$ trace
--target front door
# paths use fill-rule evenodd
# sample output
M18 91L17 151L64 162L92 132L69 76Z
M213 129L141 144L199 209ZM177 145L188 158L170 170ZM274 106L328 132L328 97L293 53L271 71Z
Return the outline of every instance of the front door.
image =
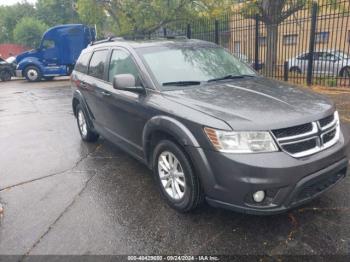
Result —
M118 74L131 74L135 77L137 85L142 85L140 78L139 70L135 63L131 54L127 50L121 49L116 49L112 51L108 73L108 87L105 85L103 100L104 127L110 134L114 136L114 140L119 144L139 157L143 157L142 142L142 132L147 119L147 113L146 106L147 96L144 94L140 94L128 91L117 90L113 88L112 84L114 76Z

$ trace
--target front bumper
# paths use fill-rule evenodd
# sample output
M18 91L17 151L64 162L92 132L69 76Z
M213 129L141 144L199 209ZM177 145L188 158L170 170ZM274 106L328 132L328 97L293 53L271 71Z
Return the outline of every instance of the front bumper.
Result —
M22 70L15 70L15 73L16 77L22 77Z
M190 154L201 180L206 196L208 203L214 206L226 208L246 213L259 214L270 214L279 213L302 204L316 197L340 181L345 177L347 171L349 154L349 131L343 129L339 142L335 145L325 150L314 155L299 159L294 158L283 152L266 153L256 154L226 154L199 148L190 148ZM255 203L252 198L252 194L259 190L264 190L267 196L262 203Z

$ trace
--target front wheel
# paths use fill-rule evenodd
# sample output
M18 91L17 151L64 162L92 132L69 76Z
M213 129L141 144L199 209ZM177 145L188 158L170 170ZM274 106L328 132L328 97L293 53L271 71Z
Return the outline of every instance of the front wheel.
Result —
M40 81L42 76L39 68L35 66L28 66L24 71L24 75L26 79L30 82L33 82Z
M153 154L153 169L155 178L162 195L168 204L173 208L181 212L187 212L195 209L203 200L203 195L198 176L195 173L189 158L182 148L175 143L169 140L161 140L155 148Z
M1 71L0 74L0 79L3 81L10 81L12 76L12 75L9 71L5 70L6 71Z
M89 125L88 126L87 118L80 104L76 106L76 116L78 128L81 136L82 140L89 142L94 142L98 140L99 136L98 134L97 134L92 130L91 129Z

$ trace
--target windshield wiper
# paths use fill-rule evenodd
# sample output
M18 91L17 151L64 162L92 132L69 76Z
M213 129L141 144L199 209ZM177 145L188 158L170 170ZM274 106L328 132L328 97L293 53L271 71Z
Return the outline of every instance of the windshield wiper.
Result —
M255 77L255 75L247 75L249 74L245 75L244 74L240 75L229 75L222 77L211 79L207 81L209 82L213 82L222 80L233 79L237 79L247 77Z
M161 84L164 86L186 86L195 85L199 85L202 83L199 81L175 81L173 82L166 82Z

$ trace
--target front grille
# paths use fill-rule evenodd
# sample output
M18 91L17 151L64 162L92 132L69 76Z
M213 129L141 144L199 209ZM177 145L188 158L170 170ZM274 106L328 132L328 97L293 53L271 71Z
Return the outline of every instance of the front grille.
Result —
M291 153L294 154L305 151L311 150L317 146L317 143L315 138L313 139L307 140L302 142L290 144L286 144L281 147L286 151Z
M323 127L327 126L328 125L334 121L334 115L330 115L330 116L324 118L320 120L319 121L320 126Z
M336 135L336 130L334 129L329 132L323 135L323 143L325 144L331 141Z
M336 111L333 115L323 118L318 121L287 128L272 130L272 133L277 141L281 149L296 158L303 157L316 153L329 147L333 145L338 141L340 129L339 128L339 118Z
M306 123L308 124L305 124L288 128L273 130L273 134L274 134L276 138L281 138L285 137L294 136L306 133L312 131L312 124L310 123Z
M311 181L305 184L303 188L298 194L294 201L294 202L298 202L311 198L319 193L323 192L325 190L336 183L338 181L345 176L346 170L347 169L343 169L339 173L331 175L325 178L316 180L317 181Z

